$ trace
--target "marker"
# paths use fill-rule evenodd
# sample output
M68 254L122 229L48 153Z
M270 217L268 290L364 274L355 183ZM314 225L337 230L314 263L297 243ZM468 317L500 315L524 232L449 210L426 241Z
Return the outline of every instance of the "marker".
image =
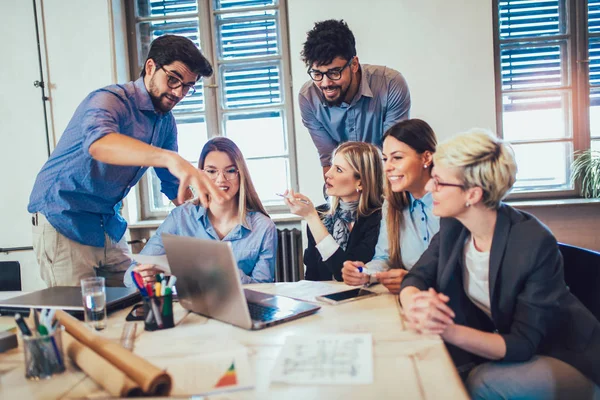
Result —
M132 280L137 288L141 293L143 297L148 296L148 293L144 285L142 276L136 271L132 271Z
M21 315L17 313L15 316L15 321L17 325L21 331L24 336L32 336L32 333Z
M359 273L362 273L363 271L363 267L361 266L356 267L358 268Z
M304 199L298 198L293 198L280 193L274 193L277 195L281 197L289 199L290 201L294 201L295 200L308 205L310 204L310 202Z
M172 288L175 284L175 283L177 280L176 276L172 275L169 280L169 281L167 285L168 288Z

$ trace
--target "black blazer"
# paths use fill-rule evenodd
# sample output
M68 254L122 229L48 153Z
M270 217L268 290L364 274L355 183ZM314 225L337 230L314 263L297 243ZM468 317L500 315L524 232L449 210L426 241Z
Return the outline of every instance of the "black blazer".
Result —
M365 217L359 217L356 221L350 233L347 247L345 251L340 247L331 257L324 261L316 247L315 240L309 228L307 229L308 245L304 253L304 263L306 267L305 279L317 281L331 280L333 276L337 281L342 281L342 276L341 272L344 262L348 260L367 262L373 258L378 238L382 214L380 209Z
M549 230L532 215L502 204L499 210L490 253L489 287L492 321L468 299L463 287L462 275L465 243L470 234L460 222L452 218L442 218L440 230L418 262L404 278L401 290L411 285L426 291L430 286L450 297L449 305L456 314L455 323L486 331L495 331L503 337L506 343L505 361L519 362L529 360L533 355L542 354L557 358L573 366L596 383L600 385L600 323L569 290L565 283L562 257L555 238ZM454 361L458 364L454 352L450 351Z

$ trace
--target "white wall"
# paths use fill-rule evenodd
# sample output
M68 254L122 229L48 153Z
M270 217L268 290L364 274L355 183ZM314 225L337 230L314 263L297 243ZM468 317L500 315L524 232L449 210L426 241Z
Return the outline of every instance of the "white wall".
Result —
M483 127L495 130L495 109L492 16L491 2L478 0L383 0L370 1L360 0L288 0L289 22L293 83L293 91L295 95L307 79L306 68L300 59L300 52L308 31L312 28L315 22L332 18L345 20L355 35L359 60L363 63L385 65L400 71L408 81L412 100L411 117L425 119L432 127L440 140L475 126ZM295 124L300 190L316 201L322 198L322 174L316 151L308 133L302 124L297 102L295 106Z
M47 158L45 130L40 90L33 87L32 82L40 78L32 1L0 0L0 14L5 17L0 25L0 53L5 55L0 76L0 86L5 90L0 99L0 175L3 186L0 198L0 248L31 246L31 220L26 208L33 184L39 170ZM50 99L47 104L52 149L64 130L79 103L91 91L114 82L116 77L113 51L112 16L112 0L81 1L77 0L37 0L38 16L47 95ZM33 251L5 254L0 254L0 260L15 260L21 262L23 287L26 291L43 286Z

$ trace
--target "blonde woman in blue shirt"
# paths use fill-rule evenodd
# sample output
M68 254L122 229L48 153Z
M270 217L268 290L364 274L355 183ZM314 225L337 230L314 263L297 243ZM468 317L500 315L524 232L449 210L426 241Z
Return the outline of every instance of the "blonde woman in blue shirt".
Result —
M379 235L373 259L365 265L359 261L346 261L342 270L343 281L349 285L361 285L366 283L379 281L393 293L398 293L403 277L418 260L429 245L431 239L439 230L439 217L433 215L432 195L424 189L431 176L432 159L436 148L437 141L434 131L425 121L418 119L410 119L396 123L384 135L383 148L384 171L386 175L385 200ZM366 268L360 273L358 267Z
M276 227L265 210L251 180L243 155L235 143L226 137L217 137L208 141L202 149L198 165L224 194L226 199L223 203L209 202L208 208L192 202L187 202L173 210L139 254L150 255L165 255L161 234L164 233L230 242L237 262L241 283L273 282L274 277L277 243ZM126 286L132 287L131 270L139 272L147 283L154 283L154 275L160 272L154 265L137 265L133 264L125 275L124 282Z

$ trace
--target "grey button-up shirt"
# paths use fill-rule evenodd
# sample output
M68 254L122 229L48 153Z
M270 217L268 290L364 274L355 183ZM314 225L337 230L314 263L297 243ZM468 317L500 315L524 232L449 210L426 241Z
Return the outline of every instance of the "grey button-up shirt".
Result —
M405 79L399 72L384 66L361 64L362 75L358 91L349 105L345 102L338 106L329 106L323 97L321 92L312 81L306 82L301 89L299 95L299 104L303 123L307 128L318 151L322 166L331 165L331 155L334 149L341 143L348 141L361 141L371 143L381 147L382 143L382 137L386 130L397 122L408 118L411 104L408 86Z

